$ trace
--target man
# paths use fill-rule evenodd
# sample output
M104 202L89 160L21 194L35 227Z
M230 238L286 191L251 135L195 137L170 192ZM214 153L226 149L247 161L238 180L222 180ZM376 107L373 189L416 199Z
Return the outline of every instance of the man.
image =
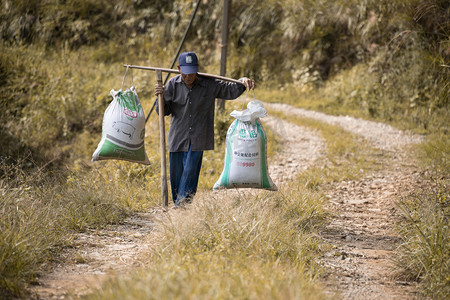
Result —
M241 78L242 84L225 82L220 80L204 77L198 75L198 58L194 52L185 52L180 55L178 68L180 74L170 79L165 87L155 84L155 96L164 93L164 115L171 115L171 122L168 140L169 147L170 175L172 198L176 207L189 203L197 191L198 181L202 163L203 151L214 149L214 121L215 99L218 98L227 100L236 99L247 89L252 89L256 86L253 81L247 78Z

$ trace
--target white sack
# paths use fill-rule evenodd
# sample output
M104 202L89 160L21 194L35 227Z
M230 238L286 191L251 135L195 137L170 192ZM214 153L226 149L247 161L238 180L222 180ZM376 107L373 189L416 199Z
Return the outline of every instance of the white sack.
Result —
M134 86L124 92L111 90L110 94L113 98L113 100L106 109L103 120L102 129L102 138L97 148L92 157L92 161L111 159L117 159L146 164L150 164L144 148L145 126L145 116L136 92Z
M277 190L276 186L272 181L268 173L267 156L267 144L265 132L259 118L266 116L267 113L261 101L253 100L247 105L247 109L243 111L233 111L230 115L236 118L227 131L224 169L219 179L215 184L213 189L232 188L258 188L272 190Z

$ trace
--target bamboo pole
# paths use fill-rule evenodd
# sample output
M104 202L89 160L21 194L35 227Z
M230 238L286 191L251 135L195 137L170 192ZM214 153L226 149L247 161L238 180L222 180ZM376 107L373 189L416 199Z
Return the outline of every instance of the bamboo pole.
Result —
M171 73L175 73L179 74L179 71L175 69L163 68L146 66L128 65L124 65L122 66L137 69L149 70L165 72ZM222 76L205 73L202 73L198 72L197 75L208 77L222 80L242 84L242 82L238 80L235 79Z
M164 93L158 95L159 117L160 137L161 159L161 181L162 203L163 208L168 206L168 190L167 183L166 160L165 134L164 111ZM162 70L156 70L156 76L158 85L162 86Z

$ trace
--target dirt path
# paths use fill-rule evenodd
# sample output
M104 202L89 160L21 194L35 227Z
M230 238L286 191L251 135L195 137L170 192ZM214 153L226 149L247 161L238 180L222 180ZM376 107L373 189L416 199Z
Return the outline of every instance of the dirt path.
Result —
M330 124L340 126L347 131L358 135L370 141L374 147L384 150L382 156L377 159L382 169L358 180L348 181L331 184L325 188L329 201L328 210L333 216L325 231L321 235L332 247L325 255L322 260L322 264L326 269L324 278L328 291L331 295L338 294L341 299L415 299L417 296L414 288L405 282L396 281L392 273L394 251L400 241L394 230L397 213L395 202L401 197L411 192L413 187L419 180L419 175L403 151L407 145L420 142L422 137L409 135L388 125L349 117L331 116L325 114L292 107L284 104L275 104L268 107L288 114L315 119Z
M418 137L412 137L385 125L347 117L334 117L319 113L303 110L280 104L270 105L270 109L281 110L286 113L313 118L336 125L367 138L377 146L393 154L379 162L391 167L357 181L343 182L326 188L330 202L330 212L334 212L334 217L322 237L334 247L323 258L323 264L327 269L325 283L330 294L340 293L344 299L413 299L414 293L412 288L389 277L389 261L398 239L393 232L393 214L395 210L393 204L399 194L408 191L416 176L410 167L404 165L404 157L395 155L402 146L418 141ZM140 257L152 246L151 234L163 212L157 208L155 211L137 215L130 218L122 225L109 226L104 229L77 235L74 249L68 249L63 253L64 263L55 267L40 279L41 284L32 289L38 299L69 299L88 293L91 288L98 287L108 274L125 273L143 264ZM269 172L273 180L279 187L310 166L324 154L325 143L318 133L271 117L263 118L263 124L270 127L284 138L282 150L269 163L270 168Z
M409 192L418 176L409 166L401 165L396 161L389 160L394 164L382 171L376 172L359 180L342 182L328 186L329 210L335 216L321 236L334 247L325 255L322 261L326 268L326 283L329 289L340 294L343 299L415 299L414 288L406 282L396 281L391 271L394 252L400 240L394 230L397 211L394 204L400 196Z

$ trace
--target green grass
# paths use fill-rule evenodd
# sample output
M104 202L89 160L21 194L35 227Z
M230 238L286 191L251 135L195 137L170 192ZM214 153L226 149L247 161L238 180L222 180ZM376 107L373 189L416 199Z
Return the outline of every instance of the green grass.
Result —
M188 210L178 211L163 218L160 233L155 238L160 241L149 253L148 263L142 270L131 276L119 276L112 279L87 299L158 299L162 298L181 299L259 299L268 297L272 299L321 299L325 298L315 280L319 274L319 268L316 261L321 252L320 243L312 234L323 222L325 214L321 206L323 202L319 195L305 190L291 188L283 192L274 193L266 192L254 192L250 195L229 195L225 192L218 194L200 193Z
M432 73L428 61L421 61L423 68L419 69L415 68L409 69L402 60L407 60L407 57L400 57L395 61L396 65L392 70L375 72L367 72L375 62L369 63L362 63L354 66L348 70L344 70L322 84L301 86L289 83L284 84L272 83L262 86L258 94L260 99L269 102L285 103L298 107L322 112L333 115L348 115L365 119L388 123L401 129L408 130L421 134L441 134L448 135L448 126L449 112L448 108L449 88L449 81L442 79L428 92L428 88L425 96L416 96L424 91L419 88L411 90L410 85L419 86L424 80L422 72ZM382 84L379 82L382 76L393 77ZM415 78L415 82L407 80L407 76ZM416 53L416 61L420 55ZM447 70L442 70L443 75Z
M36 280L42 266L56 259L59 252L62 248L70 245L73 234L91 228L98 228L108 224L120 223L133 212L147 209L160 203L156 182L146 180L143 169L126 167L118 163L106 163L94 166L76 164L71 170L52 175L37 169L27 173L23 171L24 165L12 165L2 160L0 164L0 290L0 296L26 296L25 285Z
M398 276L404 279L418 282L422 294L433 299L445 299L450 294L450 233L449 229L450 213L449 172L449 144L448 135L436 134L429 137L427 141L419 145L416 150L416 155L423 170L422 183L413 190L410 195L399 199L398 203L402 216L398 223L397 229L403 239L397 253L396 262Z
M403 236L403 241L398 250L396 259L395 261L398 267L398 276L403 279L415 281L419 282L421 294L436 299L446 299L450 292L450 232L449 227L450 209L449 184L448 180L431 180L422 190L418 190L409 196L401 199L398 204L402 214L402 218L398 225L398 231Z

